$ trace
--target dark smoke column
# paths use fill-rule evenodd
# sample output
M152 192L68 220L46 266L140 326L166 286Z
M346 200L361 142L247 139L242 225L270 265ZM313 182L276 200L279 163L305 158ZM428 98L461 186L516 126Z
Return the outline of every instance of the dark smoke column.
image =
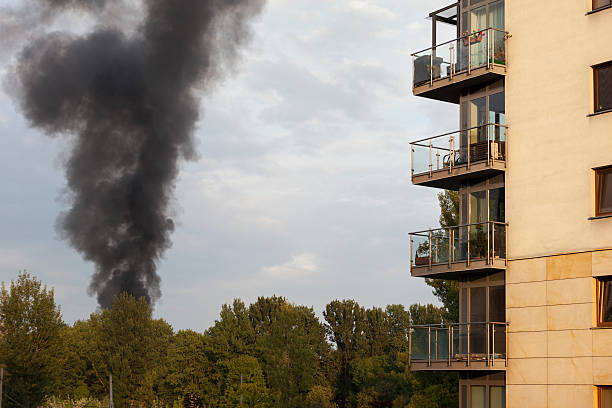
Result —
M100 306L109 308L115 295L125 291L154 303L160 296L160 278L156 272L156 263L171 244L170 235L175 225L168 215L180 158L195 159L193 137L194 125L199 116L199 93L222 76L224 68L235 59L238 47L248 39L248 21L262 10L264 0L144 0L146 16L135 34L127 37L120 29L102 28L80 38L67 33L54 33L35 40L21 52L15 73L20 105L30 123L51 135L66 133L73 135L70 157L66 164L66 176L71 193L72 207L58 218L58 230L85 259L95 262L96 270L90 285L90 293L95 293ZM105 7L104 2L93 0L46 0L45 4L52 13L73 7Z

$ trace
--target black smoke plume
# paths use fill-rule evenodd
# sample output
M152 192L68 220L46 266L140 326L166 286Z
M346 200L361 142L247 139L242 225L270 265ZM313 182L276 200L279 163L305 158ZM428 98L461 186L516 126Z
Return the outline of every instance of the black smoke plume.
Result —
M144 0L142 5L143 17L139 26L129 34L124 29L101 24L87 34L79 36L65 32L46 33L31 41L19 54L11 79L20 106L31 125L43 129L48 135L71 134L70 154L65 169L72 207L58 218L58 230L83 257L97 265L89 289L103 308L110 307L115 295L126 292L154 303L160 296L160 278L156 272L157 262L171 243L170 236L174 226L169 210L181 159L195 159L193 134L195 124L199 117L200 93L210 88L236 58L238 48L249 38L249 21L262 10L265 0ZM45 16L71 9L88 10L95 14L117 0L40 0L39 6L46 7Z

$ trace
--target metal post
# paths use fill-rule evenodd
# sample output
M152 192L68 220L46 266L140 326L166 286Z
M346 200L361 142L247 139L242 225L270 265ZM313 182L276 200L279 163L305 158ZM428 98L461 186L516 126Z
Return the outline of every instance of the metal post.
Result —
M490 54L491 46L490 48L491 37L490 33L491 33L490 29L488 29L487 28L486 33L488 36L486 45L487 47L487 69L490 69L491 67L491 61Z
M438 361L439 361L438 350L438 334L439 330L440 329L436 328L435 333L435 360Z
M2 408L3 390L3 385L4 371L4 367L0 367L0 408Z
M432 232L430 229L428 232L428 250L429 254L428 258L429 264L429 270L433 269L432 268L432 253L431 242L432 244L431 237Z
M428 361L427 366L430 367L431 365L431 326L428 326Z
M450 44L450 80L452 80L454 74L455 60L454 53L455 55L455 46L454 42Z
M467 323L467 365L469 368L470 364L470 323Z
M413 261L413 238L411 234L410 237L410 265L411 271L412 273Z
M109 377L109 408L114 408L113 395L112 376L112 374L110 374Z
M429 164L429 172L430 177L432 176L433 158L433 152L432 150L433 148L431 140L430 139L429 148L430 157Z
M411 366L411 362L412 348L412 330L413 330L410 326L409 329L409 363L409 367Z
M492 336L492 364L494 367L495 363L495 323L493 323L492 326L492 331L493 329Z
M493 255L492 253L493 260L495 257L495 222L494 222L491 224L492 228L492 249Z
M467 226L467 265L469 268L470 264L470 244L471 236L470 232L471 226L469 223Z
M450 227L448 230L448 255L447 253L448 258L448 262L449 270L450 270L452 266L451 262L452 254L452 230Z
M490 328L490 323L486 323L486 332L487 350L486 352L487 354L486 360L487 368L490 364L490 340L489 336Z
M414 145L412 145L411 148L411 175L413 178L414 174Z
M471 169L470 168L471 160L470 154L471 146L471 137L470 130L468 130L467 133L467 170Z
M435 50L435 48L432 48L432 52L430 54L430 86L434 85L433 84L433 58Z
M449 174L452 174L453 167L455 159L454 140L453 135L450 136L450 140L449 147L450 145L449 162Z
M491 144L491 133L490 128L491 130L491 124L487 124L486 126L487 132L486 130L487 136L487 165L490 166L491 166L491 155L492 157L491 151L492 153Z
M471 72L471 34L468 34L467 39L468 60L468 63L467 72L469 76Z

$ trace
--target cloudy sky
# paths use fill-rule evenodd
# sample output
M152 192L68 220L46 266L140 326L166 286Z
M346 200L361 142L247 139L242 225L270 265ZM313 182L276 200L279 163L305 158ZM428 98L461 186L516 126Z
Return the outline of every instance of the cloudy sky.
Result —
M270 0L262 16L253 24L253 38L234 74L202 99L203 116L197 130L200 160L183 164L172 208L177 224L172 246L159 266L163 295L154 312L178 328L206 329L217 318L221 305L239 297L248 303L260 296L281 295L298 304L313 306L318 313L333 299L351 298L366 306L434 301L423 280L409 277L409 231L437 226L438 210L434 190L410 185L410 141L454 130L459 126L456 106L411 96L411 53L427 47L430 40L430 22L424 17L449 1L377 0ZM24 268L55 288L56 298L68 323L86 317L97 308L95 300L86 294L93 265L82 260L54 231L58 213L67 208L62 163L66 156L66 141L49 138L26 124L10 97L0 91L0 215L0 281L10 281ZM5 71L11 59L4 56L0 70Z

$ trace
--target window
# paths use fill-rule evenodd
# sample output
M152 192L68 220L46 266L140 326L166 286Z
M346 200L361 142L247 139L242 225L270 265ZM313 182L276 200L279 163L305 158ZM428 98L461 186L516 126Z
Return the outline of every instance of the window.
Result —
M608 215L612 214L612 166L610 167L595 169L596 207L596 216Z
M612 62L606 63L593 67L594 80L595 112L599 112L612 109Z
M612 4L612 0L593 0L593 10L595 10L609 6L611 6Z
M605 277L597 280L597 302L598 326L607 326L612 327L612 277Z
M598 408L612 408L612 387L610 386L599 386L597 387L598 401Z

